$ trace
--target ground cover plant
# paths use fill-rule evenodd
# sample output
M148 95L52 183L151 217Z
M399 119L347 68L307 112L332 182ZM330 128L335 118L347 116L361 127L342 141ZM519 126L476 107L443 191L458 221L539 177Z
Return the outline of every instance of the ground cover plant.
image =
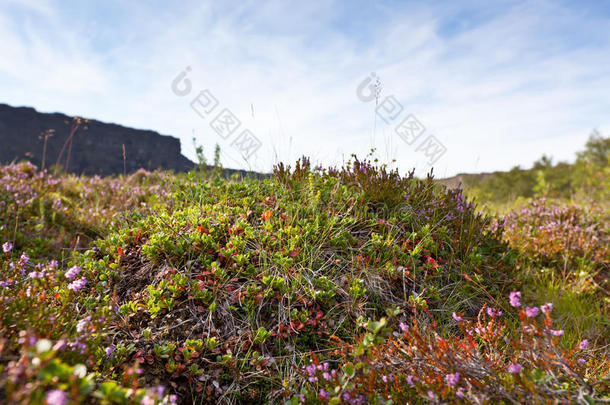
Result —
M25 163L0 167L0 232L3 244L0 283L0 402L64 404L71 403L438 403L443 402L504 403L565 401L587 403L608 399L608 352L607 251L608 223L602 207L599 212L553 207L541 202L503 218L485 215L458 190L449 190L431 178L421 179L353 158L344 168L312 168L304 157L291 168L280 164L267 179L223 178L215 172L180 175L144 172L113 178L53 175ZM598 303L576 317L576 311L588 300ZM563 294L564 287L579 286L569 300ZM560 289L548 280L562 280Z

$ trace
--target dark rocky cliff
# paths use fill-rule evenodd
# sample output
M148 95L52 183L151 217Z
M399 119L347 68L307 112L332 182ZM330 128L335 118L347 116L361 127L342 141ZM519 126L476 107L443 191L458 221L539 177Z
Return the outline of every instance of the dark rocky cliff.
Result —
M107 175L123 173L124 168L123 155L123 144L126 152L125 166L128 173L141 168L149 170L164 169L179 171L188 171L195 164L181 154L180 142L177 138L162 135L153 131L135 129L89 119L86 130L78 130L72 142L68 171L79 174L91 174ZM22 107L13 107L0 103L0 163L8 163L14 160L27 159L40 166L43 155L43 141L40 136L45 130L54 129L56 133L47 140L46 156L46 167L55 164L62 148L69 136L72 117L58 113L41 113L32 108ZM68 148L65 149L61 164L65 166Z

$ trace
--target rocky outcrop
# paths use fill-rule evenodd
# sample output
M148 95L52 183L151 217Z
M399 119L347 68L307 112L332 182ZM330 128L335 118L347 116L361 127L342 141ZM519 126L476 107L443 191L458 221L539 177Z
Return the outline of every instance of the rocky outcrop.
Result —
M60 164L65 167L69 150L69 160L68 171L74 173L108 175L124 173L124 166L128 173L143 168L148 170L163 169L178 171L189 171L195 164L182 155L179 139L147 130L140 130L89 119L86 130L79 129L73 138L71 150L66 146ZM42 134L49 129L55 130L54 135L48 138L46 149L46 167L55 164L70 133L72 117L58 113L41 113L32 108L22 107L13 107L0 103L0 164L27 159L40 166L42 162L44 143ZM123 160L123 148L125 149L127 159Z

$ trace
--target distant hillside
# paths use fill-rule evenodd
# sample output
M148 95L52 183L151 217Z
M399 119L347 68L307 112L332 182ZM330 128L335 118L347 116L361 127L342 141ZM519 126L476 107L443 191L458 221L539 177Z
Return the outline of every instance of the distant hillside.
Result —
M195 164L181 154L180 140L148 130L140 130L94 120L88 120L86 130L79 129L72 141L71 150L66 142L70 133L72 117L58 113L41 113L32 108L22 107L14 107L0 103L0 164L27 159L38 165L42 164L44 143L41 135L45 131L51 129L56 131L48 140L46 148L46 167L55 164L65 143L61 164L64 168L69 154L69 172L81 174L92 174L107 175L124 173L123 146L126 153L125 168L127 172L133 172L141 168L150 170L167 169L178 171L189 171Z
M471 184L474 182L479 182L484 180L494 175L494 173L477 173L473 174L467 173L460 173L452 177L442 179L438 179L439 182L446 186L450 189L455 189L459 188L463 189L467 184Z
M453 177L437 180L451 189L458 188L465 190L466 194L481 201L506 203L521 198L548 197L570 199L590 199L608 202L610 197L610 138L602 136L599 132L593 131L583 150L576 153L575 163L559 162L554 164L551 157L543 156L528 169L514 167L510 171L474 174L459 174Z

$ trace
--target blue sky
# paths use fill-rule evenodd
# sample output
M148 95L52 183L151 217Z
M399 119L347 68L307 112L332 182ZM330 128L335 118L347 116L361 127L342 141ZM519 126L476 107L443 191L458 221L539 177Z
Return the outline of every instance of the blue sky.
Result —
M427 129L421 140L432 134L447 150L434 164L436 176L526 167L546 152L558 160L571 160L595 127L607 135L610 129L610 1L491 1L444 2L356 1L297 2L279 1L207 2L166 2L4 0L0 5L0 102L18 106L32 106L44 112L58 112L154 130L181 138L184 153L194 159L191 137L195 136L211 157L214 144L221 145L224 166L267 170L278 161L290 162L304 154L323 165L339 165L353 153L363 156L376 147L376 157L405 171L415 167L420 175L431 169L425 154L396 135L395 126L405 115L414 115ZM209 127L212 117L201 118L190 107L191 98L206 88L219 100L219 108L228 108L263 144L248 160ZM374 71L383 83L379 102L392 95L404 108L401 116L387 125L375 114L375 102L362 102L356 95L356 87ZM172 80L189 65L193 92L180 98L171 91Z

